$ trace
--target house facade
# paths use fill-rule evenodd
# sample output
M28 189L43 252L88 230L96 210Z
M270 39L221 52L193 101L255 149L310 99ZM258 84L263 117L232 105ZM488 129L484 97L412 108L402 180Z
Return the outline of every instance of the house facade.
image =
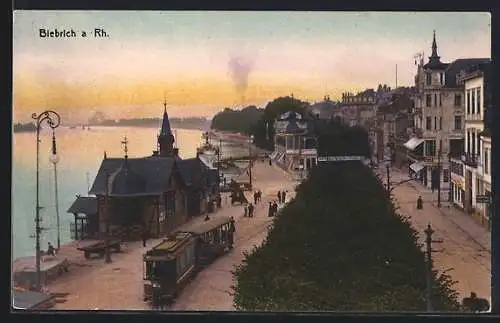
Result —
M457 76L464 70L488 59L458 59L450 63L443 63L438 55L436 37L434 32L432 44L432 53L425 65L422 57L418 65L418 70L415 79L416 90L415 97L414 129L410 138L406 144L408 158L411 160L410 168L421 170L418 179L424 185L431 188L451 189L450 178L451 159L462 154L464 143L464 117L465 111L464 86Z
M487 113L491 108L491 93L489 85L489 63L482 63L473 66L461 73L459 77L460 81L464 84L465 110L465 125L464 129L465 143L463 155L453 160L463 168L463 179L460 187L454 184L454 189L463 188L464 197L460 200L454 200L454 204L462 208L467 212L480 219L484 224L489 225L489 216L490 210L488 204L478 200L478 196L491 196L491 136L489 123L484 121L487 119Z

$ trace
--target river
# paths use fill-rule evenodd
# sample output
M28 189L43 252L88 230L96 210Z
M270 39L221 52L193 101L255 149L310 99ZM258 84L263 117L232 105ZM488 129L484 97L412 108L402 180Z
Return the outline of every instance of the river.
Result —
M122 142L126 135L128 140L128 154L131 158L151 155L156 148L156 140L158 129L154 128L124 127L93 127L89 130L78 128L72 129L62 126L56 129L57 150L60 160L57 166L61 244L71 241L70 225L73 220L73 215L66 212L75 199L75 194L86 195L100 166L105 150L108 157L124 157L124 152ZM19 257L32 256L35 252L35 241L34 237L36 193L36 135L32 133L14 133L13 138L12 189L12 242L13 260ZM43 208L41 213L43 231L41 237L41 245L44 250L50 240L55 246L57 234L54 186L54 166L50 161L52 132L48 130L42 130L40 148L40 204ZM176 144L179 149L179 155L183 158L190 158L196 156L196 148L200 146L202 130L175 129ZM224 142L223 147L223 155L230 155L232 151L240 150Z

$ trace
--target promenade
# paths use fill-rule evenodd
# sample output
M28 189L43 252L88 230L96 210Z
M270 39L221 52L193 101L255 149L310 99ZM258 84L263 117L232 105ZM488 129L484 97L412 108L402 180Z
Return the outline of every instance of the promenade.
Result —
M143 267L142 254L161 240L149 240L145 248L140 241L126 244L121 253L112 253L112 264L106 264L103 259L95 259L85 260L80 252L76 251L75 244L62 248L60 256L66 256L70 262L70 271L47 286L49 292L65 295L65 301L56 305L55 310L149 310L150 306L143 301ZM228 254L220 258L209 267L202 271L183 291L173 306L172 310L233 310L233 304L232 297L230 293L233 282L232 271L243 259L243 253L262 243L266 236L268 227L273 218L267 217L268 201L275 200L278 190L286 189L289 193L288 199L292 197L296 183L287 173L275 166L270 166L265 162L256 162L253 169L253 181L255 189L259 189L263 192L262 201L256 207L256 213L253 218L243 217L243 209L241 205L232 206L228 203L229 199L223 196L223 207L211 216L225 215L234 217L236 223L235 242L235 248ZM247 192L247 199L252 200L251 192Z
M435 232L432 240L440 240L444 242L433 244L433 248L437 251L433 253L434 266L441 272L448 270L448 274L457 282L455 287L461 298L469 296L471 292L475 292L479 297L490 298L491 274L491 235L489 231L470 215L452 206L448 199L448 192L441 192L441 207L437 208L437 191L433 192L429 189L415 182L408 182L395 187L393 193L401 214L408 216L413 227L418 233L421 243L424 243L425 236L424 231L429 223ZM391 177L393 182L399 182L408 178L408 174L392 168ZM422 210L416 210L416 201L419 195L423 197L424 205ZM385 170L381 169L377 172L385 178Z

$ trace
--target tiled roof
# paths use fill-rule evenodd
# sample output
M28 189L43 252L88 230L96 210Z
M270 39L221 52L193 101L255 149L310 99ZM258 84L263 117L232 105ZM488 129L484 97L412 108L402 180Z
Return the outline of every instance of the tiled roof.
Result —
M168 182L175 162L174 158L169 157L151 156L152 157L140 158L129 158L127 161L131 170L144 179L145 183L144 192L138 192L142 195L156 195L165 192L168 186ZM124 158L107 158L102 161L100 168L90 191L90 194L101 195L106 194L106 180L107 174L111 175L117 171L124 163Z
M67 211L68 213L81 214L96 214L97 212L97 198L95 197L86 197L78 196L77 198L70 207Z

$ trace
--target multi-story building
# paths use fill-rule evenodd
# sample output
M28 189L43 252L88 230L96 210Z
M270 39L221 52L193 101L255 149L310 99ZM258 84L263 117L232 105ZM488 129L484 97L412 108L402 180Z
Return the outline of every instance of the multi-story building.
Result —
M450 174L451 157L460 155L463 151L464 139L464 86L457 77L463 71L472 66L489 61L489 59L482 58L478 59L458 59L450 63L442 63L438 54L436 37L434 32L432 46L432 53L425 65L422 57L418 65L418 70L415 79L416 90L415 97L414 130L410 139L405 145L408 150L408 158L412 161L411 169L418 173L418 178L422 184L435 189L439 184L442 189L450 188L450 184L442 184L449 182Z
M489 128L489 124L486 111L490 111L491 99L491 94L489 82L489 63L485 63L475 65L459 74L458 81L464 84L465 110L465 124L464 128L465 140L465 144L464 151L461 157L452 160L462 168L463 175L458 184L454 179L452 187L453 200L455 204L461 207L467 212L478 216L484 223L488 223L489 215L489 208L487 203L477 203L477 195L491 195L491 138ZM464 191L457 194L456 192L461 190ZM464 196L457 197L459 194Z

